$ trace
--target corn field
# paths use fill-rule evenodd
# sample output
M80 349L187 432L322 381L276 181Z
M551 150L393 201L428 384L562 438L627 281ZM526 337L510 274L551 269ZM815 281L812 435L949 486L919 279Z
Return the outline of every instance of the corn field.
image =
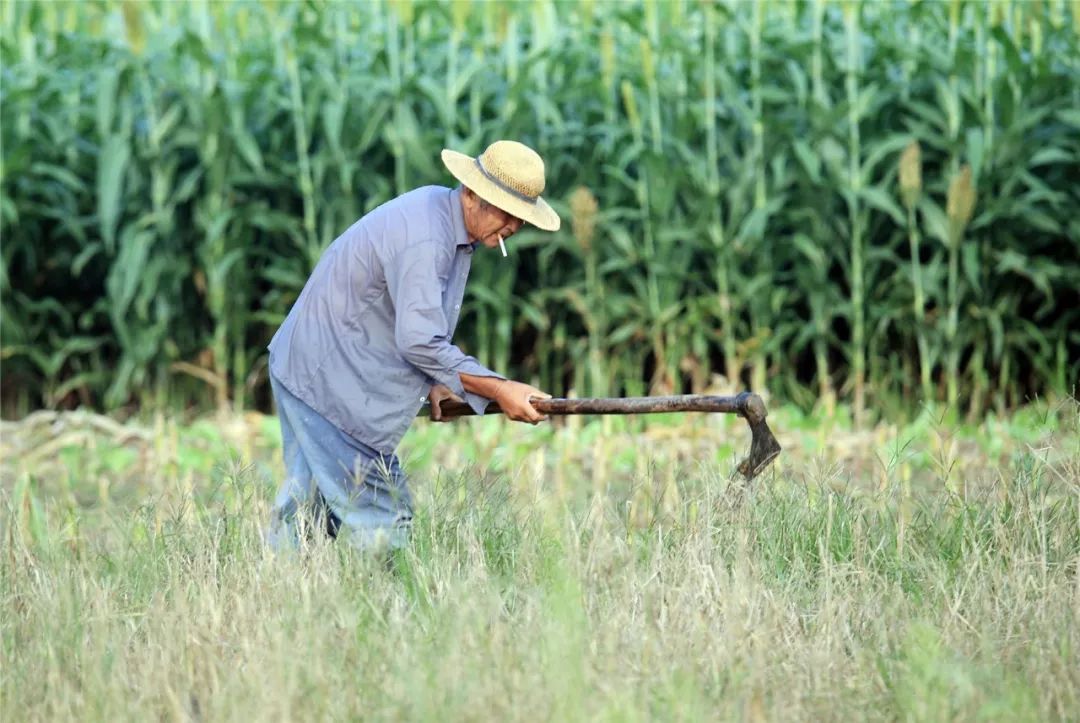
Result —
M34 2L4 0L2 7L2 180L0 184L3 399L7 413L36 407L186 405L245 408L268 403L265 347L325 246L364 212L417 185L452 182L437 158L443 146L476 154L495 138L517 139L536 147L548 162L548 197L566 221L557 235L523 232L511 241L511 258L479 254L456 341L480 360L559 395L699 391L748 385L806 408L850 401L855 414L940 403L973 417L1041 395L1073 394L1080 369L1080 7L1078 0L907 2L553 2Z

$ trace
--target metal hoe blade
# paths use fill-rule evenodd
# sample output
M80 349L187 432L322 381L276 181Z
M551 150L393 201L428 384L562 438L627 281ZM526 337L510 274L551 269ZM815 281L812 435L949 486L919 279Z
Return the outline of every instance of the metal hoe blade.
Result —
M739 463L737 469L747 480L753 479L781 453L781 447L766 422L767 411L763 401L757 394L743 393L736 397L743 399L739 415L745 418L750 426L752 436L750 454Z

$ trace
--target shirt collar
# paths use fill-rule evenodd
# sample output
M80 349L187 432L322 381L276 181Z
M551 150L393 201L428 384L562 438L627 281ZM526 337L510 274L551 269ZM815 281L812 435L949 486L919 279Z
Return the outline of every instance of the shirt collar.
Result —
M456 188L451 190L449 195L450 213L454 230L456 246L465 246L472 247L472 243L466 230L461 200L462 186Z

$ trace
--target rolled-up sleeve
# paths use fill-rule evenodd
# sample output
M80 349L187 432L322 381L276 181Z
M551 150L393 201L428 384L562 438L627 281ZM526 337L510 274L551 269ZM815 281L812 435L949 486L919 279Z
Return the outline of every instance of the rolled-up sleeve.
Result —
M450 341L449 324L442 306L442 288L436 266L436 257L439 252L439 242L431 241L409 246L384 261L385 276L389 293L395 308L395 344L405 360L435 381L446 386L466 401L477 414L482 414L490 399L464 390L460 374L504 378L479 363L474 357L467 355Z

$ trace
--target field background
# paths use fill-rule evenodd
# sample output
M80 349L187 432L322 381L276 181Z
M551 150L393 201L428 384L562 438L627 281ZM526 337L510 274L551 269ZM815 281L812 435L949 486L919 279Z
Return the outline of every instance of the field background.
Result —
M1080 6L1076 0L601 2L37 2L0 0L0 697L0 720L987 720L1080 719L1080 270ZM281 474L280 441L267 383L265 347L327 243L364 212L416 185L451 182L436 160L442 146L475 153L500 136L529 142L548 159L548 197L565 220L557 235L524 231L510 241L510 258L478 254L456 342L488 364L563 397L754 389L766 397L784 455L749 487L729 476L748 443L745 422L722 415L561 421L532 428L492 418L413 426L401 448L419 505L412 547L387 560L317 540L295 555L271 557L260 540Z
M508 260L486 253L477 259L457 340L481 360L562 397L754 387L807 409L847 401L860 421L913 413L934 399L975 420L985 409L1008 410L1037 395L1067 396L1080 376L1080 10L1076 0L908 2L386 2L6 2L2 6L3 166L0 194L3 402L10 415L45 406L122 410L144 405L269 409L265 347L324 247L365 211L419 184L451 182L437 157L444 145L475 154L499 137L525 140L547 158L550 198L566 222L559 234L521 233Z

